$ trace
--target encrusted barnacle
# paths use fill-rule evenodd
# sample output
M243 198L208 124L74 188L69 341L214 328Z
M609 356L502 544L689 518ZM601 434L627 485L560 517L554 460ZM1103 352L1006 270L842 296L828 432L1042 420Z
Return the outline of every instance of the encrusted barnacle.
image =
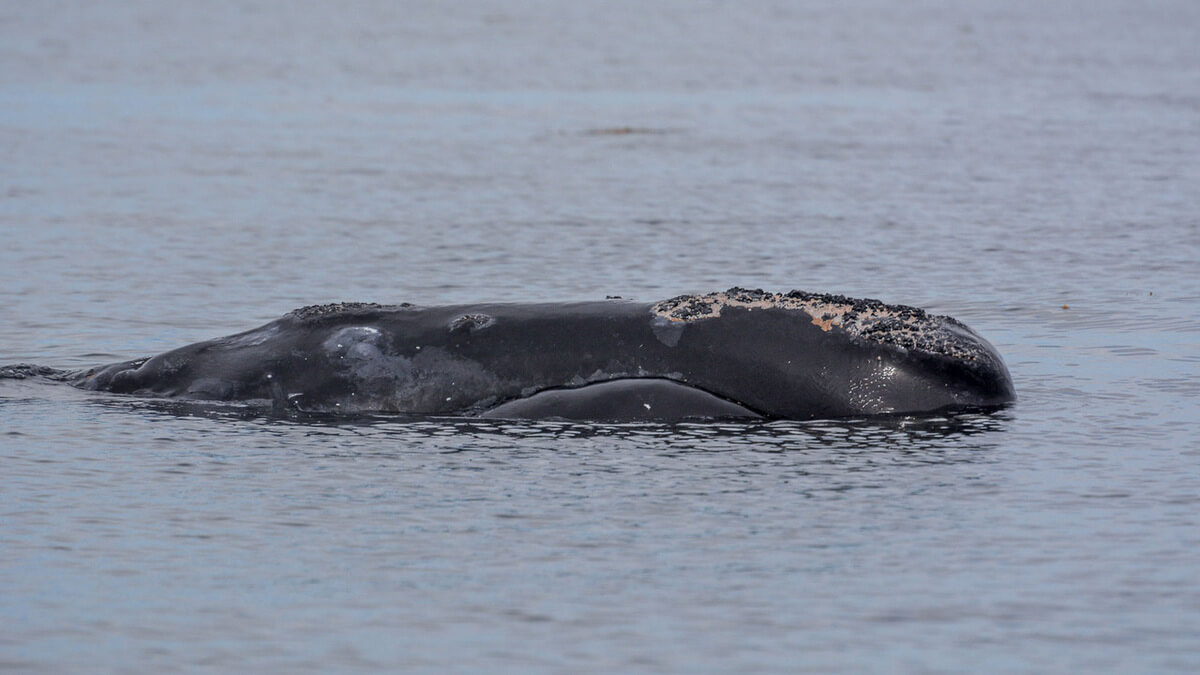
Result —
M288 317L304 321L320 319L330 316L352 314L357 315L405 307L412 307L411 303L402 303L398 305L385 305L376 303L356 302L345 302L319 305L312 305L299 308L287 314Z
M473 332L490 326L495 323L494 317L486 314L464 314L452 320L449 325L450 332L466 331Z
M673 322L693 322L719 318L725 308L752 310L774 309L804 312L816 326L827 332L838 329L853 337L896 346L902 348L950 355L968 360L985 357L982 348L973 342L963 341L952 331L966 328L952 317L932 315L917 307L887 304L877 299L849 297L842 295L812 293L796 290L784 294L735 287L723 292L680 296L659 302L651 308L655 316Z

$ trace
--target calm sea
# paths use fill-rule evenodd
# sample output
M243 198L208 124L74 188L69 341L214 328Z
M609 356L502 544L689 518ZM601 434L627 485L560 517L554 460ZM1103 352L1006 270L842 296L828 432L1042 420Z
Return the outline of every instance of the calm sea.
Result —
M300 305L341 300L419 303L585 300L615 295L647 300L735 286L839 292L920 306L965 320L1004 353L1021 398L1014 408L988 416L717 425L494 424L381 417L316 423L87 393L35 381L0 381L0 666L18 672L346 672L1196 672L1200 664L1200 4L1192 0L739 2L586 0L567 2L38 2L0 2L0 360L73 368L136 357L256 326Z

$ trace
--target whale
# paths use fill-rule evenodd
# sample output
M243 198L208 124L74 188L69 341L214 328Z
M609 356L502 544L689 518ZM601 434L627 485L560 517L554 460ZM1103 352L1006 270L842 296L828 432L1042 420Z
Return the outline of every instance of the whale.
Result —
M996 348L962 322L913 307L829 294L734 288L725 291L683 295L652 303L620 299L563 303L505 303L423 306L411 304L339 303L302 307L262 326L238 334L207 340L152 356L71 372L29 366L7 368L6 377L45 376L88 390L144 397L237 403L271 410L354 415L384 413L434 416L632 422L701 419L814 419L998 409L1016 401L1012 378Z

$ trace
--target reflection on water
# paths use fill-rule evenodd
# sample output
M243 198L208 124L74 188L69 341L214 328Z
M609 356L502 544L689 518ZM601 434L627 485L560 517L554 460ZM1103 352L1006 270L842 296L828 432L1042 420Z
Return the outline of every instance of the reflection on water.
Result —
M699 451L746 448L761 452L779 452L826 446L850 449L885 449L889 451L912 452L959 446L969 437L1003 432L1012 419L1010 411L962 412L922 415L890 415L848 419L804 421L701 420L676 423L591 423L561 420L498 420L477 418L390 414L338 415L292 411L273 413L251 405L168 399L147 399L98 395L88 402L130 414L149 413L223 421L236 421L297 428L318 436L324 433L355 433L364 437L381 434L413 440L447 438L456 442L473 437L520 443L527 440L596 439L608 438L636 443L644 442L678 451L690 448Z

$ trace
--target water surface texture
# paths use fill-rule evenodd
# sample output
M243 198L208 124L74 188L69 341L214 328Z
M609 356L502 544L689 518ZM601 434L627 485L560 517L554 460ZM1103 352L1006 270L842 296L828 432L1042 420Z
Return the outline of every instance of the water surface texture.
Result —
M0 669L24 672L114 671L739 672L1193 672L1200 668L1200 82L1200 4L1192 1L729 2L173 3L135 1L0 3L0 360L74 368L133 358L256 326L300 305L344 300L423 303L588 300L614 294L646 301L734 286L830 291L916 305L962 319L1000 348L1015 378L1019 404L995 415L732 425L626 426L398 419L304 420L90 393L30 380L0 382Z

